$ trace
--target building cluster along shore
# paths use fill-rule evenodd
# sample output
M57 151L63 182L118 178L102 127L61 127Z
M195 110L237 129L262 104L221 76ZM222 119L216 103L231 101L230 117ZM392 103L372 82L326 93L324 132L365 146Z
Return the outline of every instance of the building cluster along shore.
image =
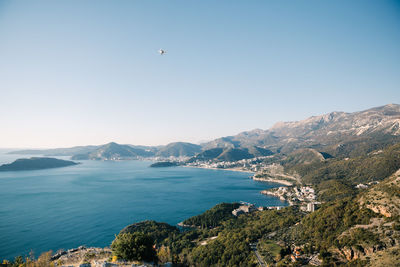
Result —
M248 159L244 159L227 161L212 159L205 160L205 159L193 159L186 157L175 157L163 158L157 157L152 160L174 163L173 167L177 165L186 167L199 168L245 172L251 174L250 178L256 181L272 183L283 185L281 187L260 191L261 194L273 196L285 201L290 205L297 205L306 211L314 211L316 205L320 204L320 202L316 201L316 194L314 189L309 185L304 185L300 176L296 173L288 173L280 163L268 163L268 161L274 157L272 156L261 156Z
M261 170L263 165L262 161L271 156L263 156L261 157L257 157L249 159L243 159L235 161L226 161L204 160L198 160L191 162L187 162L183 164L186 166L203 168L214 169L218 169L231 170L238 171L251 172L255 173Z
M281 187L263 190L259 193L276 197L283 201L287 202L290 206L294 205L298 205L302 210L310 212L314 211L316 206L322 203L316 201L316 192L310 185L306 186L301 183L300 177L296 174L290 174L286 173L282 165L276 163L270 164L266 164L264 160L272 156L266 156L264 157L258 157L250 159L244 159L236 161L218 161L210 160L206 161L198 160L190 163L184 162L180 164L186 167L191 167L211 169L247 172L252 174L250 178L257 181L280 184ZM245 204L242 210L236 213L247 213L255 209L260 209L250 206L249 208L245 208Z

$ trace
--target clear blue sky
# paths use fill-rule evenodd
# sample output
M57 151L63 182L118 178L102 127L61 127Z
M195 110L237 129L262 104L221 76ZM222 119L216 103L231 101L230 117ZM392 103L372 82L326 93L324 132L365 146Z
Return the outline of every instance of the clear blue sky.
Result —
M95 1L22 1L0 0L0 147L61 147L110 142L156 145L176 141L195 142L233 134L256 128L268 128L278 121L298 120L333 111L356 111L391 103L400 103L400 1L311 1ZM167 50L167 55L161 57L156 51L161 48Z

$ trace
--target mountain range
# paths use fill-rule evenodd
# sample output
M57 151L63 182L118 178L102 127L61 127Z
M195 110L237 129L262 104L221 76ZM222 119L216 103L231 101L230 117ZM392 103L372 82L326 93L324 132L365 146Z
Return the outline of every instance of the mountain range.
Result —
M339 112L333 112L323 115L310 117L304 120L292 122L279 122L274 125L268 130L262 130L258 129L214 140L203 145L205 147L227 147L260 146L266 148L278 153L283 152L290 152L297 148L307 147L332 150L331 146L351 142L355 142L378 137L383 137L386 139L397 139L400 135L400 105L394 104L390 104L384 106L373 108L363 111L351 113Z
M23 150L10 152L16 154L42 154L48 156L70 156L75 159L109 160L136 159L152 157L169 158L190 158L189 161L202 160L227 161L234 161L256 157L291 153L299 149L313 149L322 154L329 157L344 157L360 155L400 141L400 105L394 104L387 105L353 113L339 112L333 112L318 116L314 116L300 121L288 122L278 122L269 129L265 130L257 129L240 133L236 135L219 138L199 145L181 142L177 142L162 146L145 146L121 145L113 142L99 146L81 146L69 148L63 148L40 150Z

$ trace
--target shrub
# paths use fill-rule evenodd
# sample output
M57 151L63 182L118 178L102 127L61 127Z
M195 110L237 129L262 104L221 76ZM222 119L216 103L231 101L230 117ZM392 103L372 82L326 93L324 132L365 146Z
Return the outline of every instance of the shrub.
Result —
M122 233L117 236L111 244L111 248L114 256L116 256L120 259L128 260L149 261L154 261L156 258L154 247L153 249L154 241L150 236L140 232L136 232L134 233Z

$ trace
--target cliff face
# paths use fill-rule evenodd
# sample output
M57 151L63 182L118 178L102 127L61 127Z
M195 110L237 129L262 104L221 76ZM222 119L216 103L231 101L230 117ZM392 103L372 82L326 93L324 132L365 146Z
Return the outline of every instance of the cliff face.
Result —
M359 200L360 205L365 207L371 210L376 213L380 214L386 217L392 217L400 215L400 170L393 175L389 178L377 185L372 188L366 193L361 196Z
M367 258L372 258L377 256L375 255L381 254L386 251L396 248L398 249L400 245L398 239L400 235L398 231L394 233L387 233L390 231L391 225L386 225L386 226L386 230L382 231L385 227L384 225L380 225L375 227L378 229L370 229L370 232L374 233L377 238L374 242L368 241L370 242L358 240L357 244L345 246L339 249L337 248L331 248L330 251L335 258L341 262L347 262L357 260L357 259L364 260ZM386 236L389 234L391 236Z
M367 248L352 246L350 247L346 247L340 250L336 250L336 252L344 257L347 261L351 261L364 258L364 257L371 256L377 249L374 247L365 247Z

